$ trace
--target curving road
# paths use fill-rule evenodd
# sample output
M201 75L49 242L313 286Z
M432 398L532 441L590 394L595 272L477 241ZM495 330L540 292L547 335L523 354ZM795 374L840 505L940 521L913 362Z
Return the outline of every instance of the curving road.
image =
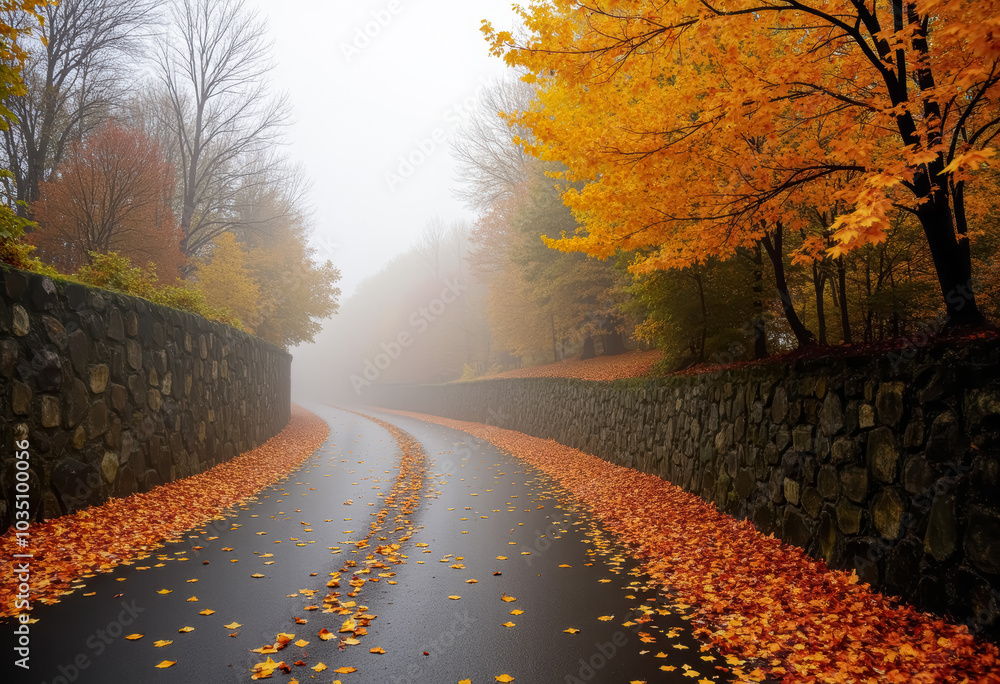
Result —
M608 536L552 482L523 463L462 432L387 413L370 413L410 434L422 447L424 476L417 507L408 515L391 508L380 530L359 548L392 492L400 467L401 447L389 429L356 413L321 405L309 406L330 424L330 438L303 466L229 515L128 566L82 580L79 589L55 605L38 607L31 630L30 672L14 667L11 640L14 622L0 621L4 650L0 681L38 684L99 683L248 682L253 666L270 658L286 663L291 673L274 670L270 680L387 684L515 681L520 684L729 681L718 669L726 660L693 639L682 607L646 587L646 578ZM285 648L271 655L251 651L275 643L279 633L293 635ZM332 613L323 599L332 591L340 592ZM360 633L342 632L345 620L353 620ZM328 641L318 637L321 628L333 633ZM176 664L157 669L165 659Z

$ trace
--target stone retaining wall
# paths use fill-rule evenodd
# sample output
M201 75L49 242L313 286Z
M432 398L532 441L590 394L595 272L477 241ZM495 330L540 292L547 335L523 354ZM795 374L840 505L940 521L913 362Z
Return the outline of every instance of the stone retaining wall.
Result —
M595 383L565 379L506 379L416 387L382 387L373 404L492 424L563 443L613 462L656 474L814 555L835 568L855 568L863 581L923 608L950 616L995 639L1000 633L1000 343L993 341L960 346L944 345L899 355L763 365L642 382Z
M14 521L16 477L15 441L28 440L30 508L32 519L51 518L199 472L264 442L284 427L290 418L290 354L266 342L216 322L140 299L0 267L0 449L0 534Z

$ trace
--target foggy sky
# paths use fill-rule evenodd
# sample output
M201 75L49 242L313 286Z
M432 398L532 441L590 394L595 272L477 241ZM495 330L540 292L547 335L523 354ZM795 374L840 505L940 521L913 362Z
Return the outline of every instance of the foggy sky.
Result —
M439 142L452 131L458 118L472 105L479 86L504 74L503 61L490 56L479 28L484 18L503 30L514 26L510 0L367 0L358 2L247 0L268 22L274 41L274 82L288 94L296 120L288 132L291 156L302 163L313 185L311 200L315 208L316 230L312 240L322 258L330 258L342 273L341 289L348 297L360 281L378 271L381 265L413 244L429 218L439 216L448 221L473 217L452 195L454 170L446 143ZM411 167L400 163L400 156L421 162Z

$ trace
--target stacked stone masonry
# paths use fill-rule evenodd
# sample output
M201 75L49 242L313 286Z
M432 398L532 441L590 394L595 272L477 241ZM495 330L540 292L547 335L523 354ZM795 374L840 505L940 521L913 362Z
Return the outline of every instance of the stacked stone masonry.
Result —
M596 383L566 379L508 379L414 387L382 387L369 403L490 424L557 441L616 463L661 477L817 557L833 568L856 570L861 580L926 610L966 622L975 631L995 639L1000 635L1000 344L994 341L960 346L947 345L882 356L759 365L645 382Z
M0 461L0 532L13 522L16 480L15 442L28 440L30 500L33 519L55 517L197 473L265 442L284 427L290 418L290 355L282 349L230 327L140 299L0 267Z

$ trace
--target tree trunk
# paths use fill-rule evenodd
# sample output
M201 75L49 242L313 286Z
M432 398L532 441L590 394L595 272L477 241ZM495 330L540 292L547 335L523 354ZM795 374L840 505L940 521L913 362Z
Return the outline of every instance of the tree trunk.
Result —
M819 337L819 343L825 346L828 342L826 326L825 309L825 293L826 275L822 268L820 261L814 261L812 265L813 275L813 281L816 301Z
M609 356L622 354L627 351L625 346L623 333L617 332L605 333L601 335L602 350L604 355Z
M583 344L583 348L580 356L580 360L588 360L596 357L595 342L594 337L590 335L585 337Z
M706 343L707 337L707 309L703 283L700 271L696 267L694 273L694 279L697 284L699 297L701 317L701 325L700 338L698 352L698 358L699 362L703 362L705 358Z
M752 259L753 267L753 307L754 317L752 323L752 331L754 338L754 359L759 360L767 357L767 345L763 304L763 265L761 244L757 243Z
M558 356L557 341L556 332L554 322L554 315L550 315L550 319L552 339L553 363L559 360Z
M929 193L926 201L918 207L917 213L929 245L947 311L946 327L982 326L985 321L977 305L972 287L971 268L971 257L968 239L964 234L958 239L946 191L939 188ZM964 216L960 216L958 223L964 226Z
M775 275L776 289L782 304L783 311L800 348L815 343L815 335L804 326L794 309L785 277L782 246L783 240L783 227L779 222L775 227L773 241L766 229L760 242L771 260Z
M852 344L852 337L848 311L848 305L846 291L846 269L843 254L837 258L838 297L841 317L843 340L844 344Z

